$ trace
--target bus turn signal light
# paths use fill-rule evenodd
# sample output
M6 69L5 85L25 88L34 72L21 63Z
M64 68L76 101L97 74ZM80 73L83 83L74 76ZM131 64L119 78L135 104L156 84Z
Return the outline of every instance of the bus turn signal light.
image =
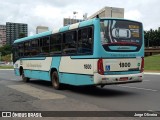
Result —
M144 70L144 57L142 57L141 66L141 74Z
M103 60L104 59L100 58L97 63L97 69L99 74L104 75Z

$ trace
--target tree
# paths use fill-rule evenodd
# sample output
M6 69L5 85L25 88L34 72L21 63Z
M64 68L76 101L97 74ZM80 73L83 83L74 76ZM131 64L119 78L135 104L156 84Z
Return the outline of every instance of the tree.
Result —
M160 28L157 30L150 29L149 31L144 31L144 32L145 46L148 47L155 47L160 46Z
M4 56L10 54L11 54L12 50L12 47L9 45L5 45L1 47L0 46L0 51L2 56Z
M19 39L20 38L26 37L25 34L26 33L20 33L19 35Z
M7 54L9 55L6 55L2 57L2 61L11 62L11 54Z

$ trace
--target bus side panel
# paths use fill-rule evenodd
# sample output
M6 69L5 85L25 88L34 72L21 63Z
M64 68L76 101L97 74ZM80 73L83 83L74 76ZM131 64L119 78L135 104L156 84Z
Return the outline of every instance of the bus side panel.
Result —
M58 72L59 68L61 59L61 57L53 57L52 59L51 68L56 68Z
M94 84L93 80L93 76L92 75L88 75L74 74L64 73L60 73L61 79L61 83L73 85L79 86L77 85L93 85Z
M16 76L20 76L19 69L18 68L14 68L14 72Z
M42 57L38 58L37 57L33 58L23 58L21 62L21 66L22 66L26 77L36 79L46 80L50 80L50 76L49 72L51 65L52 61L52 57Z
M37 79L50 81L50 78L48 73L50 72L46 71L42 71L30 70L29 70L24 70L25 76L33 79Z
M59 67L60 66L61 57L54 57L52 58L51 68L50 68L49 77L50 77L51 71L52 68L55 68L57 71L60 78ZM50 78L50 80L52 79ZM60 79L61 80L61 79ZM61 81L60 81L61 82Z
M20 70L19 72L20 64L20 60L17 60L14 64L14 71L16 76L20 76Z
M92 78L93 74L93 68L94 68L93 64L93 60L91 59L73 59L69 56L65 56L61 58L60 67L59 66L60 77L60 81L63 83L74 85L88 85L93 84Z

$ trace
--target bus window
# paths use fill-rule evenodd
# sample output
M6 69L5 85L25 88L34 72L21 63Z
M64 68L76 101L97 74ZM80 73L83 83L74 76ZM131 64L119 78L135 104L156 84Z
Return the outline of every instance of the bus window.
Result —
M31 44L32 48L31 52L32 56L34 56L38 54L39 52L39 47L38 40L40 39L34 39L36 40L32 40Z
M40 44L39 43L40 50L40 54L38 54L44 56L49 55L49 48L50 40L49 42L50 38L48 36L46 37L40 38L39 42Z
M62 40L61 34L56 34L51 36L50 45L50 55L60 55L61 53L61 38Z
M18 55L19 57L23 57L24 50L23 47L24 49L23 45L25 45L23 43L19 43L18 46L17 52L18 50Z
M142 46L142 27L141 23L131 21L117 20L101 20L101 24L100 22L101 28L101 43L103 47L106 51L117 52L134 52L139 51Z
M77 53L76 46L76 39L77 41L76 35L76 31L73 31L71 32L64 33L63 37L64 36L62 44L62 53L63 55L76 54Z
M25 57L32 55L30 54L31 52L31 46L30 41L28 41L24 43L24 56L27 56Z
M90 27L88 28L80 29L78 32L78 53L81 54L91 54L92 52L92 48L93 44L91 43L93 43L93 39L92 28Z
M49 51L50 39L49 37L44 37L43 40L43 45L42 50L44 54L45 55L49 55Z
M13 62L14 62L20 57L19 54L18 44L15 44L13 47Z

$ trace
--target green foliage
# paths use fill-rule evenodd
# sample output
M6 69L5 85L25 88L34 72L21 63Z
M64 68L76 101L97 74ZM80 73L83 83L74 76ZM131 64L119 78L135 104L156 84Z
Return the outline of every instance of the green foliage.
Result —
M25 34L26 33L20 33L19 35L19 39L20 38L26 37Z
M0 49L1 55L4 56L10 54L11 54L12 50L12 47L10 45L6 45L2 47L0 47Z
M9 55L2 56L1 60L4 61L9 62L13 61L11 59L11 54L7 54Z
M144 31L144 32L145 46L148 47L153 47L160 46L160 28L157 30L150 29L149 31Z

